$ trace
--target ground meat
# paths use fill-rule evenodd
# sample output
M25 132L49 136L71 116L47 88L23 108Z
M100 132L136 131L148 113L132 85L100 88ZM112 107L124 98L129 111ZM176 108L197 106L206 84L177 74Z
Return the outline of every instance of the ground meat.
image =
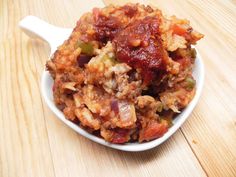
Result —
M101 134L104 138L107 141L117 144L122 144L129 141L130 139L131 131L133 130L126 129L122 129L118 128L114 129L108 129L102 128L101 130Z

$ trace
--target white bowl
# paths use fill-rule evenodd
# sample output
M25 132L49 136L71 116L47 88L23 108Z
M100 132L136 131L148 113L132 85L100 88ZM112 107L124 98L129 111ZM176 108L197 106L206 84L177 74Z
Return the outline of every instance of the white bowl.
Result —
M52 85L53 87L53 80L48 72L44 70L42 76L41 84L41 88L42 94L48 106L62 122L63 122L81 135L97 143L101 144L105 146L124 151L142 151L150 149L155 147L159 145L165 141L176 132L189 116L193 110L197 103L200 97L202 91L204 79L204 67L202 59L198 51L197 50L197 55L196 60L193 71L193 75L196 80L196 93L193 99L185 109L179 114L175 118L173 122L173 126L161 137L157 139L148 142L138 143L115 144L110 143L101 138L89 133L72 122L66 119L63 113L58 109L54 103L53 98ZM27 16L20 22L20 26L27 34L31 36L40 38L46 41L50 44L51 48L51 53L52 55L58 46L63 43L63 41L67 39L73 29L66 29L53 26L41 20L36 17L31 16Z

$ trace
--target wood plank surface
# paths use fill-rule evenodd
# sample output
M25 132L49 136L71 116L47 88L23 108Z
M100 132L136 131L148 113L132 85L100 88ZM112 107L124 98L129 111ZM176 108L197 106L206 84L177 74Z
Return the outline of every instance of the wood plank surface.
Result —
M28 15L35 15L55 25L65 27L73 27L81 14L95 7L102 7L103 3L99 0L69 0L0 0L0 127L0 177L11 177L15 176L25 177L50 176L48 177L81 176L91 177L116 176L197 176L236 176L236 50L236 2L232 0L146 0L138 1L147 4L152 4L161 9L167 14L189 19L193 27L205 34L205 38L198 43L197 47L204 60L206 72L205 83L203 93L197 106L185 124L167 141L158 147L146 152L133 153L114 150L92 142L79 135L56 118L43 101L40 91L40 78L49 54L49 46L44 42L28 38L17 26L20 19ZM128 0L121 0L117 1L105 0L105 4L114 3L124 4Z

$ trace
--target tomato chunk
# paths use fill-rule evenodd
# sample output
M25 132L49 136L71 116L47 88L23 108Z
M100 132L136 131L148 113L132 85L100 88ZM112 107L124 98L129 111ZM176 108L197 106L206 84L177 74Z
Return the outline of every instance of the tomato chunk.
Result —
M153 120L153 121L148 122L147 126L142 129L141 130L139 134L139 140L140 142L145 141L149 141L160 137L164 135L165 131L166 133L168 129L168 124L166 122L160 123L156 121Z
M181 25L174 24L172 28L173 29L173 33L181 36L185 35L187 32L188 31L180 26Z

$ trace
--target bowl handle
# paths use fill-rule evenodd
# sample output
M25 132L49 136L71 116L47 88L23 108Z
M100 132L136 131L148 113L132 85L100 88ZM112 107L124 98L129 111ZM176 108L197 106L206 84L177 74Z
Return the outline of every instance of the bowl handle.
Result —
M38 38L48 42L51 48L51 52L55 51L57 47L63 43L69 36L72 31L72 29L66 28L60 28L52 25L42 20L37 17L33 16L25 16L19 23L19 27L29 36L34 38Z

